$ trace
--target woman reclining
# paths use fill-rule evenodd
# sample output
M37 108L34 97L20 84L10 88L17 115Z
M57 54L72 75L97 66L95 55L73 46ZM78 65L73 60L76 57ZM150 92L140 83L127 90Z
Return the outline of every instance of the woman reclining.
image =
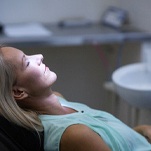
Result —
M65 99L58 93L56 93L51 89L57 78L56 74L47 67L43 62L43 57L41 54L33 55L26 55L23 51L10 47L1 47L0 52L0 114L10 121L28 129L33 129L39 132L44 130L44 147L45 151L151 151L151 144L149 143L151 136L151 127L148 125L139 126L134 129L132 129L110 114L103 111L93 109L81 103L70 102Z

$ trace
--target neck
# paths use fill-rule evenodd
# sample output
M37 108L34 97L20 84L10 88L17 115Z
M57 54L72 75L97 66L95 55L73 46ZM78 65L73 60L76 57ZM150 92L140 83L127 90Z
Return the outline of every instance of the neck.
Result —
M31 96L29 97L24 101L22 101L20 105L25 108L31 109L39 113L40 114L58 115L62 115L71 113L75 112L75 111L69 108L61 106L61 105L59 101L57 96L53 93L49 94L51 95L43 96L37 96L39 97L33 96L35 97Z

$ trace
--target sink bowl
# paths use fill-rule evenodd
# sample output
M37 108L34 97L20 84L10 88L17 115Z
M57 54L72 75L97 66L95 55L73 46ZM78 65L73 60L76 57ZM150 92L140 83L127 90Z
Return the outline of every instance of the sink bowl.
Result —
M151 109L151 70L150 72L147 68L147 65L144 63L133 63L135 64L131 64L121 67L113 72L112 77L113 82L115 86L115 91L122 99L126 101L130 104L136 107L141 108L146 108Z

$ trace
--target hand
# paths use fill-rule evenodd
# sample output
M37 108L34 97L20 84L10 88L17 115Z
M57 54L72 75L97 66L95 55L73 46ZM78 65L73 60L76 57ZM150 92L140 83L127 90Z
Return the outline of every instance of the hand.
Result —
M134 128L134 130L135 130L142 135L147 139L150 144L151 142L151 126L149 125L141 125Z

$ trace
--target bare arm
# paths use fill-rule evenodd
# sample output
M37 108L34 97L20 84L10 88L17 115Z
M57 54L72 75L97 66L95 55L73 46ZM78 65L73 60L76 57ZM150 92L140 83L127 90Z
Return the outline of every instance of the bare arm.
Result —
M134 127L135 132L136 131L145 137L148 141L149 142L151 143L151 126L149 125L142 125Z
M92 130L86 126L85 125L77 124L78 125L73 125L67 128L63 135L61 139L60 150L61 151L112 151L109 148L97 133L96 133Z

